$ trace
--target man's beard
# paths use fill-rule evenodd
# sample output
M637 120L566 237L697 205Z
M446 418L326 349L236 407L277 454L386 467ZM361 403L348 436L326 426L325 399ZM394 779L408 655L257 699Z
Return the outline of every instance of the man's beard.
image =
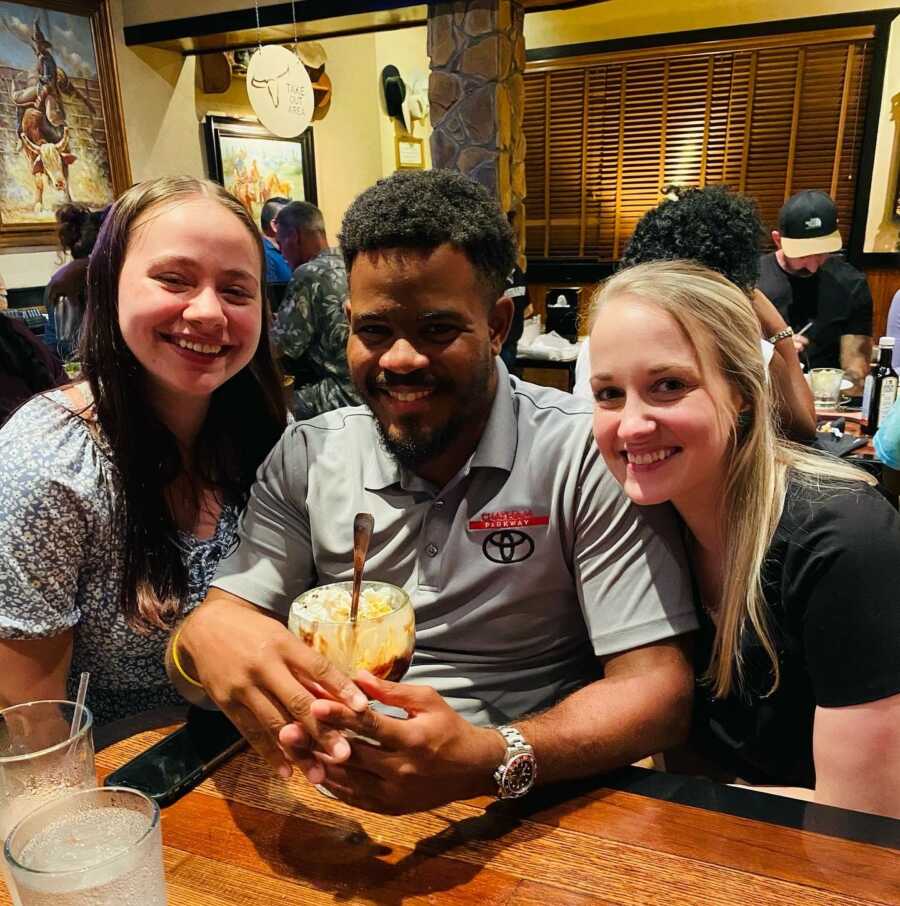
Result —
M487 356L476 364L473 374L463 387L456 385L456 410L444 423L432 428L420 428L415 417L399 420L404 432L399 436L390 436L377 415L375 419L382 447L404 468L414 471L445 453L464 429L470 425L490 399L489 389L493 371L492 357ZM438 393L443 390L443 384L435 388ZM373 395L373 388L369 386L368 391ZM407 375L403 380L408 384L409 380Z

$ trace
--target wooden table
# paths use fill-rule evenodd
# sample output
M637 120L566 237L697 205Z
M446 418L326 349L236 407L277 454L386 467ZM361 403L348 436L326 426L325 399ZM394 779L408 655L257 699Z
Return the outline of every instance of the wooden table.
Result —
M170 906L196 906L345 903L350 904L477 904L481 906L610 906L614 904L824 906L900 903L900 821L853 813L632 767L598 780L539 790L520 803L497 803L487 799L456 803L430 812L395 818L361 812L323 797L298 776L288 782L277 779L253 753L237 755L192 793L163 811L163 835ZM102 777L161 737L162 731L149 731L97 752L98 772ZM0 890L0 904L10 902Z

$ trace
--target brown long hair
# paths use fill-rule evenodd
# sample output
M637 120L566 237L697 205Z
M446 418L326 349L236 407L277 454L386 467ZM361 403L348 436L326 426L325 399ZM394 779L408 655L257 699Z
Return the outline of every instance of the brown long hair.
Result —
M188 592L188 576L178 543L176 523L166 497L166 489L185 468L173 434L158 417L147 399L143 370L121 335L118 313L118 285L134 225L142 215L157 205L178 203L197 196L213 199L243 224L258 248L261 280L262 332L251 362L213 392L206 418L197 439L190 470L195 486L213 485L221 501L238 505L245 503L257 468L286 426L286 410L279 371L273 356L268 334L269 312L265 289L265 258L261 236L243 206L218 184L186 176L161 178L136 185L123 194L106 217L91 256L88 272L88 302L81 336L80 359L95 402L98 423L112 450L118 484L114 518L121 542L124 565L121 604L130 625L140 631L170 627L180 616Z

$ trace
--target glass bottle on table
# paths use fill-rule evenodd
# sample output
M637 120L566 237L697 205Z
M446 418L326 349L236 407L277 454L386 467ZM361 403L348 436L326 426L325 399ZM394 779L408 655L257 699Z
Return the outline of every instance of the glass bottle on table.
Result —
M891 365L895 340L891 337L882 337L879 344L878 364L872 367L865 381L861 417L861 430L869 435L875 435L879 425L895 403L898 393L898 375Z

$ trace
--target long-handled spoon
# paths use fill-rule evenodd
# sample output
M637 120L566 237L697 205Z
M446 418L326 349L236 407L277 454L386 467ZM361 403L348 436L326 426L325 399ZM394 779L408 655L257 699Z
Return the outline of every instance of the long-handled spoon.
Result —
M357 619L363 570L374 525L374 517L368 513L358 513L354 520L354 535L353 554L354 564L350 619L351 624L355 624Z

